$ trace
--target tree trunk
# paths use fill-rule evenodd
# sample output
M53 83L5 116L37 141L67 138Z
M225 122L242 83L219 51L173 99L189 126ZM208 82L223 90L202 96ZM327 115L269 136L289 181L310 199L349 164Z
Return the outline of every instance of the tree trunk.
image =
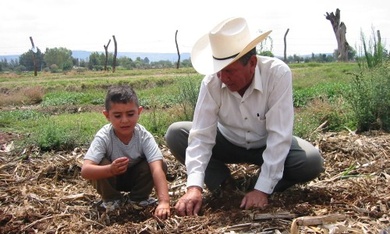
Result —
M284 36L284 61L287 62L287 51L286 53L287 49L287 45L286 38L289 31L289 30L288 28Z
M348 61L348 53L349 45L346 39L346 25L342 22L340 22L340 11L337 7L335 15L332 11L330 14L326 11L326 19L330 21L334 32L336 37L338 47L337 48L337 60L340 61Z
M114 34L113 36L114 44L114 48L113 63L113 74L115 71L116 64L117 50L117 42Z
M178 45L177 40L177 36L178 30L176 30L175 35L175 42L178 55L177 68L178 70L180 66L180 54Z
M107 45L108 46L104 45L105 53L105 60L104 67L104 71L107 71L108 55L108 47L111 41L111 40L110 38Z
M37 67L35 55L36 52L34 51L36 50L33 40L33 39L30 35L30 39L32 46L32 55L33 59L34 71L34 76L37 76Z

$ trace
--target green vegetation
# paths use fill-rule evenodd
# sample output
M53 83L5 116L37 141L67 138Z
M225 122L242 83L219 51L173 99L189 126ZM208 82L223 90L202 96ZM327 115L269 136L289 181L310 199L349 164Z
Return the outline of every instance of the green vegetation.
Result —
M390 131L390 71L389 73L390 62L387 56L387 52L384 47L379 36L377 37L374 32L371 39L368 42L362 33L362 56L358 59L359 71L358 73L354 73L352 81L350 85L350 92L346 92L344 95L345 99L349 101L357 123L357 131L360 132L367 131L371 129L382 129L386 131Z
M94 135L107 121L102 114L104 97L108 86L115 84L131 84L137 92L144 110L139 122L152 132L160 144L164 144L164 135L167 128L171 123L181 120L191 120L196 101L202 75L197 74L191 67L182 69L130 70L118 70L115 74L104 72L71 72L66 74L41 73L35 78L32 73L14 74L0 74L1 91L0 96L0 132L13 132L25 137L17 143L18 147L35 146L42 150L65 150L88 146ZM294 134L309 140L315 140L319 132L328 131L358 130L362 131L376 129L389 130L390 84L389 68L385 61L374 69L362 69L359 63L312 63L292 64L295 113Z

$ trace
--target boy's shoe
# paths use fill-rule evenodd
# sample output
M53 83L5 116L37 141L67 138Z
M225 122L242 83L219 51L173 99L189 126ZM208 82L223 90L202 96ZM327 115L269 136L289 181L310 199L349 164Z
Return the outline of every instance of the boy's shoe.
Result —
M119 198L118 200L104 201L102 203L102 208L103 206L106 210L107 211L113 211L121 207L122 202Z
M155 204L158 200L152 197L150 197L146 199L141 201L131 201L130 199L130 202L131 204L135 204L140 206L145 207L149 205Z

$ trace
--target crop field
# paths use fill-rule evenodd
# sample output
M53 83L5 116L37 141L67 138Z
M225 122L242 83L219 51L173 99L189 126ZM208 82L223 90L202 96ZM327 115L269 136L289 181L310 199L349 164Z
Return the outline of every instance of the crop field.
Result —
M270 205L264 210L240 210L239 205L248 185L260 169L250 165L231 165L232 174L241 186L233 193L215 195L205 189L203 206L200 215L195 217L180 217L175 214L174 205L185 190L186 174L185 167L176 161L165 144L163 136L168 126L175 121L191 120L197 93L202 76L189 68L180 69L118 70L114 73L102 72L39 73L34 77L32 73L10 74L0 73L0 233L229 233L381 233L390 233L390 134L380 130L357 132L353 113L347 99L351 81L359 71L355 63L330 63L326 64L292 64L295 114L294 134L310 141L320 150L325 160L326 171L313 181L293 187L284 192L270 195ZM157 139L168 165L167 177L171 199L172 215L166 220L161 220L153 216L154 206L143 208L130 203L124 204L119 210L107 211L99 205L99 197L90 184L79 175L83 157L96 131L107 122L102 113L104 97L108 87L113 84L128 84L134 87L144 109L140 121Z

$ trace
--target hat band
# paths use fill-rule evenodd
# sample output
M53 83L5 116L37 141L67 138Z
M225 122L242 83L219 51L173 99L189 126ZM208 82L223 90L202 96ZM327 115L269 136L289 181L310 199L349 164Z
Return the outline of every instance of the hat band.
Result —
M220 58L218 58L214 56L213 57L214 59L219 60L225 60L230 59L236 57L239 53L236 54L228 57Z

